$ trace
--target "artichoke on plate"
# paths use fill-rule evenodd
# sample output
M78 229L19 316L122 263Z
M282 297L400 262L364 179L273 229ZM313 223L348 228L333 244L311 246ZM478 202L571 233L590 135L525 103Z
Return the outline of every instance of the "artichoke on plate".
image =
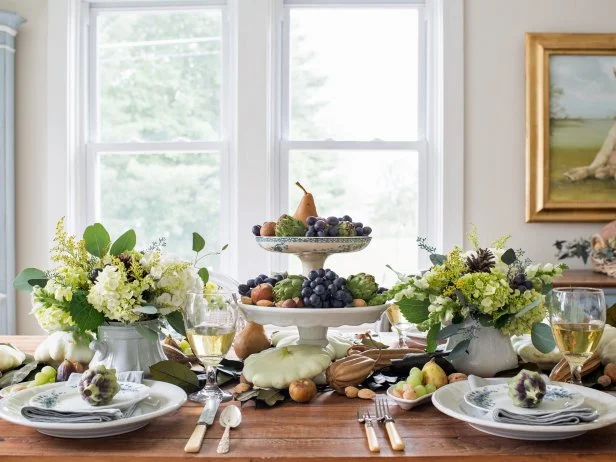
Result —
M341 237L353 237L357 235L357 233L353 223L347 221L343 221L339 223L338 228L338 236Z
M100 406L109 404L115 395L120 391L120 387L117 378L115 369L107 369L104 365L100 364L83 373L78 385L79 392L84 400L93 406Z
M376 295L378 289L378 285L375 280L374 276L364 273L358 273L358 274L349 276L347 280L346 287L351 293L354 299L362 299L367 301Z
M537 408L542 401L546 393L546 383L542 376L537 372L527 370L523 369L508 382L508 396L511 398L513 405L524 408Z
M273 292L274 301L282 301L292 299L301 296L302 284L305 278L303 276L291 275L277 283L274 287Z
M276 223L275 232L276 237L298 237L305 236L307 229L308 229L305 223L301 220L296 219L289 215L286 214L281 216Z

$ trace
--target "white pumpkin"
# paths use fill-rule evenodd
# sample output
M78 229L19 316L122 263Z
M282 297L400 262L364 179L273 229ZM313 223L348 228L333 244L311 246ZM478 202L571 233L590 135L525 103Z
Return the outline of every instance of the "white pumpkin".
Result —
M517 354L525 361L537 364L543 369L551 368L554 365L562 358L562 353L556 348L548 353L541 353L532 343L530 335L512 336L512 345Z
M0 345L0 372L6 371L18 367L26 360L26 354L9 345Z
M90 338L78 335L72 332L67 332L59 331L51 334L36 348L34 355L35 360L44 363L58 364L65 360L65 359L81 363L88 363L92 360L94 353L89 347Z
M333 360L343 358L347 356L347 351L354 343L342 334L332 333L328 333L327 338L329 343L327 347ZM280 347L297 344L300 335L290 332L275 332L272 336L271 340L273 346Z
M302 344L270 349L252 355L245 359L244 363L243 374L247 381L261 388L271 388L282 389L286 388L295 380L313 378L325 371L331 363L331 358L327 351L319 346Z

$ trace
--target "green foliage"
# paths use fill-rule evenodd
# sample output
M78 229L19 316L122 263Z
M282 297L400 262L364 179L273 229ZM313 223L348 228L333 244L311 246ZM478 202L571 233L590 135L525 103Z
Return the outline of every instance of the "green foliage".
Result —
M186 333L184 321L181 311L174 311L165 316L167 321L176 332L182 336L186 337Z
M550 352L554 349L556 345L551 328L545 324L541 323L536 323L532 326L531 333L531 339L533 344L540 352L545 354Z
M193 231L192 236L193 236L192 249L194 252L198 253L205 248L206 243L204 238L198 233Z
M154 330L147 326L138 324L135 327L136 331L143 337L149 340L156 341L158 341L159 336L157 331Z
M436 336L440 329L440 324L433 324L428 331L427 336L426 352L430 353L435 351L438 345L436 338Z
M448 360L451 361L461 357L461 356L468 353L468 348L471 342L471 339L465 339L456 344L450 352L448 356Z
M136 244L136 234L134 230L130 229L120 236L112 245L110 251L110 255L115 256L119 255L123 252L133 250Z
M435 339L438 340L442 340L450 337L458 333L458 331L462 328L462 324L453 324L453 323L443 328L436 334Z
M104 315L93 307L87 300L87 293L83 290L78 290L73 293L70 303L69 311L73 320L80 330L96 332L98 327L104 322Z
M16 290L28 292L32 292L33 286L32 282L38 282L43 280L47 281L47 276L42 270L35 268L26 268L19 273L13 282L13 286ZM40 284L33 284L45 286Z
M202 280L204 284L208 284L207 283L209 280L209 272L205 267L198 269L198 274Z
M415 323L415 324L423 322L427 320L429 315L428 308L430 304L429 300L422 300L407 298L405 297L397 303L402 313L407 320L411 323Z
M480 244L478 230L476 225L472 223L471 230L468 232L467 237L468 241L469 241L475 250L477 250L480 248Z
M199 388L199 381L197 375L186 366L183 364L173 361L165 360L150 366L150 373L155 380L157 380L173 384L182 388L185 392L190 393L197 391Z
M107 253L110 243L110 238L109 234L102 224L96 223L89 226L84 230L83 237L86 250L92 255L101 258Z
M510 248L506 251L505 251L501 257L501 261L507 265L510 265L514 263L516 259L516 254L514 250Z

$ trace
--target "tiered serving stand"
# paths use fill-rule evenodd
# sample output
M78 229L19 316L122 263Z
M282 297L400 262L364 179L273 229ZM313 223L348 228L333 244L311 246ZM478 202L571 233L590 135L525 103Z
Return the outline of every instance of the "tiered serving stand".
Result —
M324 346L328 344L327 336L328 328L349 325L353 326L377 321L386 309L388 305L344 308L292 308L264 307L253 305L239 304L240 308L247 320L261 324L271 324L281 327L296 326L299 334L298 344L312 344ZM303 273L306 277L310 271L324 267L326 259L330 255L338 253L348 253L360 251L367 247L372 238L366 235L365 237L257 237L256 242L266 251L296 255L302 261Z

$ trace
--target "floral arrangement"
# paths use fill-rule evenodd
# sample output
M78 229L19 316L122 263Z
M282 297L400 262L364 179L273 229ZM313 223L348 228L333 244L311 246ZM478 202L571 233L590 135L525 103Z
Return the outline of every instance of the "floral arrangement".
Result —
M17 290L31 291L32 296L33 314L42 328L48 332L72 330L81 333L95 332L103 322L115 321L130 324L135 322L165 318L174 329L183 332L183 319L181 310L188 292L211 291L213 284L208 282L209 274L206 268L197 268L197 263L204 257L212 254L198 255L205 247L205 240L197 233L193 233L193 250L196 254L194 263L164 253L161 249L166 244L163 238L143 251L135 250L136 235L133 230L127 231L112 243L109 234L99 222L85 228L81 241L66 232L63 218L57 223L51 259L58 266L48 271L28 267L15 278L14 285Z
M417 324L419 330L428 332L427 337L428 342L427 351L435 351L438 340L465 333L466 339L457 344L449 357L464 353L473 337L473 326L466 321L475 320L475 325L492 326L507 335L518 335L531 332L534 345L542 352L551 351L555 346L550 328L542 322L546 316L545 297L552 287L552 280L566 269L566 265L534 264L524 257L524 251L504 247L510 236L504 236L496 241L488 248L480 248L477 232L474 227L468 237L475 250L465 252L456 246L446 256L434 254L435 249L425 244L425 239L418 239L420 247L430 252L433 266L422 274L404 278L389 292L409 322Z

